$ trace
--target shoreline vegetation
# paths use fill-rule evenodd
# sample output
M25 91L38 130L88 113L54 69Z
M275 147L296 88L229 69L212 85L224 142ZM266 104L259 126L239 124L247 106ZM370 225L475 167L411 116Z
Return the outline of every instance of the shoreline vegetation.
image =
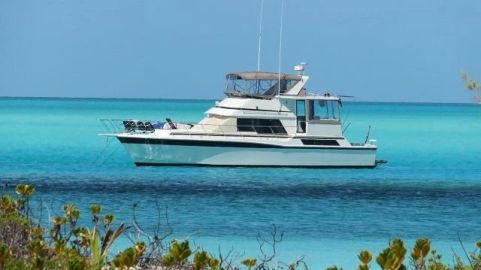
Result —
M64 269L68 270L95 269L151 269L200 270L204 269L221 270L231 270L242 269L255 270L285 269L289 270L310 269L302 256L290 263L282 263L277 257L277 248L283 239L283 233L274 225L268 235L258 234L259 252L257 257L244 258L232 250L223 255L220 251L216 255L209 253L198 247L192 248L189 240L178 240L173 237L173 231L168 221L167 210L165 214L166 225L157 224L152 234L147 233L137 221L135 211L135 204L132 224L118 223L112 214L103 214L101 206L97 204L89 205L90 226L79 225L80 211L73 203L66 203L62 209L63 215L49 217L49 224L40 223L42 213L34 213L31 206L33 196L35 189L33 185L21 184L16 186L15 192L2 192L0 199L0 269L30 270L37 269ZM357 270L381 269L386 270L481 270L481 241L477 242L475 250L469 253L460 240L460 244L464 252L463 257L453 254L453 265L444 264L441 256L431 247L430 239L418 238L409 253L401 238L389 241L388 246L376 255L364 249L356 256L359 263ZM132 242L131 246L119 252L112 251L112 246L119 237L126 237ZM162 214L160 206L156 204L159 220ZM336 266L326 267L326 270L342 270Z
M481 104L481 85L476 81L470 78L468 74L463 71L461 73L461 79L463 80L465 88L470 91L474 93L474 101L479 104Z

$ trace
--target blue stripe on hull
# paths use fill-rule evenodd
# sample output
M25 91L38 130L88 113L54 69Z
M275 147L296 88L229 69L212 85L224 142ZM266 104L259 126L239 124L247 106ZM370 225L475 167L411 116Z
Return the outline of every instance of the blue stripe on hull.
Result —
M356 150L375 150L378 148L372 147L347 147L325 146L286 146L269 144L249 142L216 141L201 140L197 140L163 139L148 139L144 138L124 137L117 137L121 143L130 144L151 144L172 145L195 146L229 147L256 148L278 148L301 149L333 149Z

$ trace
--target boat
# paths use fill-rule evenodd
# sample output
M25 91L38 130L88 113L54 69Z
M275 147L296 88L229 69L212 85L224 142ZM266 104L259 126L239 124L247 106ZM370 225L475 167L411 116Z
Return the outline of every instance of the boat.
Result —
M113 126L112 121L118 121L120 129L105 135L116 137L125 148L137 166L172 166L176 165L209 166L276 167L349 168L376 168L376 141L367 137L363 143L350 143L343 134L341 116L342 101L340 97L330 93L316 94L307 90L306 84L310 77L303 73L304 69L303 65L298 65L296 74L257 71L228 73L224 99L205 112L205 116L199 123L184 123L172 121L170 117L160 121L146 121L131 119L103 119L107 126Z

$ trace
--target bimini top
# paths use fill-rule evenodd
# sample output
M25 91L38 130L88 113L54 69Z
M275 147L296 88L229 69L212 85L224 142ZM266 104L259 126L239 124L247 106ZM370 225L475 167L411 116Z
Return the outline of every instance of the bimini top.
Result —
M302 75L294 75L282 73L268 72L252 71L250 72L244 72L230 73L226 75L227 82L225 92L228 97L245 98L254 98L269 99L273 97L277 94L282 94L290 90L295 85L302 82Z
M247 72L239 72L229 73L225 76L229 80L279 80L279 73L271 72L253 71L249 71ZM298 75L282 73L280 73L280 79L283 80L289 80L298 81L302 79L302 76Z

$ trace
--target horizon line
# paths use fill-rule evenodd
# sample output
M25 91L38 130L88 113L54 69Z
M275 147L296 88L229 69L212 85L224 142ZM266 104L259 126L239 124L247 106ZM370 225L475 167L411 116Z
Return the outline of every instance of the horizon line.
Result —
M162 100L173 100L182 101L180 100L189 101L216 101L221 99L209 98L166 98L132 97L68 97L46 96L0 96L0 99L70 99L101 100ZM440 102L418 101L383 101L361 100L356 100L352 98L342 100L345 102L371 103L400 103L423 104L451 104L474 105L478 105L475 101L469 102Z

